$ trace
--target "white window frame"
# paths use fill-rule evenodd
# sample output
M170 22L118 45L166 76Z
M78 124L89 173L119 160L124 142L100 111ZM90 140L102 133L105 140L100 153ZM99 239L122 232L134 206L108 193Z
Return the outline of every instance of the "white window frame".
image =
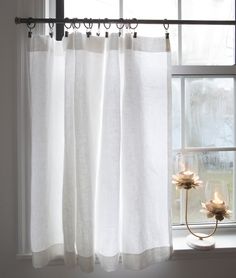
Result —
M236 215L236 163L236 66L235 65L231 66L172 66L172 78L178 77L182 79L190 77L198 77L207 78L211 77L222 78L228 77L230 78L234 78L234 140L234 147L187 147L185 140L185 98L184 83L181 79L181 148L172 150L176 153L189 153L187 152L196 153L207 152L234 151L234 159L233 182L233 208L230 209L233 211L234 218ZM184 212L184 197L181 191L181 203L182 205L180 209L180 223L184 222L183 218ZM203 225L207 227L211 224L202 224L200 223L196 225ZM229 223L230 226L235 226L236 228L236 223ZM178 226L178 224L172 226Z
M180 65L172 66L172 78L178 77L183 80L181 80L181 148L177 150L172 150L175 152L179 152L183 153L194 152L198 153L202 152L221 151L234 151L233 188L233 208L230 208L233 212L234 217L236 217L236 65L217 66L191 65L182 65L182 26L178 24L178 59ZM230 77L234 78L234 147L209 147L186 147L185 136L185 103L184 78L188 77L200 77L204 78L215 77L221 78L226 77ZM180 192L180 220L180 224L172 224L173 229L180 230L186 230L185 225L181 224L185 222L183 218L184 218L184 206L185 202L183 192ZM196 228L205 229L211 228L215 224L200 223L195 225ZM236 221L222 225L224 226L220 225L218 229L224 228L234 228L236 231ZM182 0L178 0L178 19L181 20L182 18ZM236 59L236 44L235 46L235 61ZM236 0L235 2L235 13L236 11ZM235 41L236 39L236 29L235 31Z

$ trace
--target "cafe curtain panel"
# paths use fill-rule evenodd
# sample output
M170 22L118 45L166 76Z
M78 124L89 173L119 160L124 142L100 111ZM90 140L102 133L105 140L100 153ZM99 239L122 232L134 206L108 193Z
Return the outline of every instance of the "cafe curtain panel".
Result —
M170 98L169 45L165 38L133 38L130 33L121 38L116 34L110 34L109 38L97 37L92 36L88 38L82 33L72 33L60 43L47 36L33 36L30 40L29 60L31 115L31 245L34 267L43 267L53 259L64 258L66 265L79 265L84 272L92 271L97 260L106 271L114 271L121 261L126 268L141 269L156 262L169 258L172 249L171 234L169 159L171 146L170 125L171 109Z

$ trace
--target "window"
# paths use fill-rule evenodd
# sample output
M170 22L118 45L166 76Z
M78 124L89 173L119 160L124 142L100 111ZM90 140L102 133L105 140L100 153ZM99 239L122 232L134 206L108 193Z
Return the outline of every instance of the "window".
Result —
M235 32L234 27L228 26L180 26L178 30L178 62L173 71L173 84L172 88L173 98L173 156L179 151L189 153L197 160L198 170L198 174L203 181L205 186L199 190L190 192L189 211L189 221L193 223L204 223L212 221L199 212L201 207L201 201L205 200L205 189L208 182L217 181L221 183L228 188L229 194L229 203L232 213L231 219L226 221L235 221L235 203L236 201L235 178L235 80L234 75L236 71L234 66L235 54L234 40ZM234 15L235 5L234 1L213 1L215 0L204 1L204 10L201 1L187 1L183 0L179 2L179 19L209 19L234 20ZM180 224L184 223L184 200L183 191L173 191L173 223Z
M173 68L172 72L173 124L173 158L177 152L184 152L192 154L197 160L199 175L204 184L211 180L216 180L224 184L229 190L229 204L233 213L230 220L224 220L231 222L236 220L236 134L235 126L236 122L236 89L235 42L235 28L231 26L182 25L182 26L173 25L169 28L171 43ZM148 0L144 1L126 0L92 0L86 1L64 0L64 9L65 17L117 18L174 19L186 19L235 20L235 0L207 0L203 1L185 0ZM197 190L193 190L190 195L189 221L193 223L205 223L211 221L200 213L201 201L205 201L204 188ZM177 191L173 188L173 224L184 224L184 199L183 192ZM162 36L164 31L163 26L159 25L140 25L137 29L138 35ZM112 31L117 31L114 25Z

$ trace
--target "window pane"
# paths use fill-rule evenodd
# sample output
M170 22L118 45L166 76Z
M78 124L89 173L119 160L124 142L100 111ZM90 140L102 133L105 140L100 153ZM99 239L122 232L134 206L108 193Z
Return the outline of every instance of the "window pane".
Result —
M235 28L232 26L182 26L182 64L200 65L198 64L207 65L230 65L234 64L234 42ZM234 20L234 0L204 0L199 1L191 0L182 0L182 18L185 19L202 20L200 19L209 20Z
M66 0L64 1L65 9L65 17L69 17L74 18L74 17L81 18L108 18L106 17L113 18L118 18L119 16L119 0L88 0L84 1L72 0Z
M172 78L172 149L180 149L181 147L181 79L179 78ZM180 224L181 222L182 194L183 193L178 190L174 190L173 188L172 193L172 223L175 224ZM177 153L173 152L173 162L174 162L174 158L176 154ZM174 163L173 164L173 170L174 168Z
M197 0L199 1L193 0L182 0L182 18L185 19L197 19L218 20L234 20L234 5L235 0Z
M181 147L181 82L180 78L173 78L172 81L172 148L175 149L180 149Z
M101 19L108 18L119 18L119 0L88 0L84 1L72 0L65 0L65 17L75 18L103 18ZM97 24L93 25L93 26L91 31L94 36L97 31L98 31L98 26ZM102 37L105 35L105 31L107 31L102 24L99 29ZM116 27L113 23L109 29L109 32L118 32ZM80 31L85 33L86 29L85 26L81 25ZM71 29L67 31L72 32L72 27Z
M233 200L234 192L233 182L234 160L234 152L206 152L202 153L192 154L197 157L198 165L198 174L200 178L203 182L203 186L199 189L195 190L189 190L189 201L188 218L190 222L214 222L214 218L208 219L205 214L200 212L201 208L201 202L209 201L207 195L207 190L210 190L207 187L208 182L212 182L221 183L224 188L228 193L228 196L225 196L224 201L229 205L229 209L233 211L233 204L236 200ZM225 218L224 222L229 221L234 221L236 216L232 214L229 220Z
M144 1L130 0L124 0L124 17L127 18L133 18L133 17L137 18L158 19L162 19L166 18L171 19L177 19L178 13L177 15L178 11L177 0L148 0Z
M234 65L234 27L230 26L183 26L182 37L183 37L182 44L182 64L189 65Z
M123 17L126 18L152 19L178 19L178 0L148 0L144 1L130 0L124 0L124 13ZM161 25L148 25L140 24L137 29L138 36L158 36L160 37L165 35L165 28ZM177 34L178 32L177 25L170 25L169 28L171 46L172 56L172 64L177 64L177 53L178 47Z
M185 119L186 127L186 145L189 147L227 147L234 146L234 78L185 78L185 85L186 111Z
M179 190L175 190L175 188L173 188L172 193L172 224L178 224L176 225L182 224L181 221L180 214L181 216L181 211L182 203L181 205L182 200L181 196L183 192L182 192Z

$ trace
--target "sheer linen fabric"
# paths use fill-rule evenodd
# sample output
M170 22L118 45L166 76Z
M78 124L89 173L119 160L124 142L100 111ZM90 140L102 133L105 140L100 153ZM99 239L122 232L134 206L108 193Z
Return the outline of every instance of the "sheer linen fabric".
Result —
M104 270L109 271L115 270L121 260L126 268L141 269L156 262L168 259L172 251L170 213L169 172L170 144L170 93L169 52L165 50L168 45L164 38L134 38L128 33L123 38L111 33L109 38L93 37L88 38L80 33L72 33L60 43L46 36L35 36L30 41L30 69L32 132L31 224L31 244L34 266L42 267L54 259L63 257L67 265L79 265L83 271L89 272L93 270L95 258L99 260Z

